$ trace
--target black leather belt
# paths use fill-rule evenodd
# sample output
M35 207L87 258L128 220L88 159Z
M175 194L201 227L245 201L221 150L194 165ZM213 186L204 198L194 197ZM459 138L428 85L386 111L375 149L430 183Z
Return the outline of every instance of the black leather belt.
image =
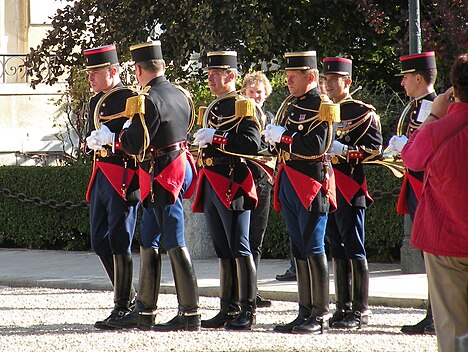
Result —
M122 152L123 151L117 150L114 152L113 153L111 149L104 148L104 149L95 151L96 155L96 156L104 158L113 157L117 157L122 158L126 155Z
M154 157L160 157L174 151L182 150L187 148L187 144L186 140L181 142L177 142L164 148L156 149L152 146L149 147L149 150Z
M245 159L238 157L209 157L207 158L199 158L198 161L198 166L201 167L205 166L210 167L210 166L229 165L233 165L238 164L244 161L245 161Z
M318 157L304 158L293 154L288 152L282 152L279 156L278 158L280 162L293 161L309 161L307 162L316 161L323 161L323 156Z

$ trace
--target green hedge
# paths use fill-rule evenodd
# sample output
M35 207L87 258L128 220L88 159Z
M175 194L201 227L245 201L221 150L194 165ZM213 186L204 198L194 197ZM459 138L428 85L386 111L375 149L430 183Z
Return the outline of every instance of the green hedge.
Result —
M0 201L0 246L7 247L43 249L89 250L89 222L88 209L81 207L73 208L65 206L53 207L56 200L58 205L69 204L65 201L78 205L83 201L91 169L90 165L74 165L76 166L53 167L40 167L6 166L0 167L0 187L2 194ZM43 202L47 205L37 205ZM15 196L11 198L8 194Z
M0 167L0 188L1 192L0 205L0 247L45 249L90 250L88 209L82 205L91 169L90 165L75 165L60 167ZM403 234L403 219L395 213L396 196L386 195L375 201L366 214L366 245L371 261L398 261ZM284 258L289 256L289 240L281 214L271 209L270 219L264 243L264 256L271 258ZM370 191L390 192L400 186L401 181L395 178L387 169L377 166L367 167L368 183ZM71 208L70 204L76 204L78 208ZM57 208L54 201L59 205Z

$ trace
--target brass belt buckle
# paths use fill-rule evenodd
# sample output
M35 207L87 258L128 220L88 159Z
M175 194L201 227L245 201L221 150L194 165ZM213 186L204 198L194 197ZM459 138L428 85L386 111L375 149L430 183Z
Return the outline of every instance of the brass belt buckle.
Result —
M102 149L100 152L101 157L107 157L108 155L108 151L106 149Z
M205 165L208 166L212 166L213 164L213 158L207 158L205 161Z

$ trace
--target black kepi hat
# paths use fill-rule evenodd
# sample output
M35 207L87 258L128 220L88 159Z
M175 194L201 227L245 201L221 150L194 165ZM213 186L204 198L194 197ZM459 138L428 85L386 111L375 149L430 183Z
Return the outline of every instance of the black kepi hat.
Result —
M285 70L298 70L317 69L316 51L305 51L303 52L293 52L285 53Z
M119 64L118 58L115 44L110 44L112 45L107 45L95 48L87 49L83 51L85 59L85 65L87 70L109 66L115 64Z
M430 52L425 52L418 54L408 55L400 57L401 71L398 75L402 75L408 73L426 70L432 69L436 69L435 53L432 51Z
M324 59L323 60L323 74L335 74L347 76L346 75L352 76L352 60L347 58L341 57L329 57Z
M161 43L158 39L157 41L151 41L143 43L130 46L130 51L132 60L137 63L138 62L142 62L160 59L163 59L162 51L161 47Z
M214 52L207 52L207 68L230 69L237 69L237 51L218 51Z

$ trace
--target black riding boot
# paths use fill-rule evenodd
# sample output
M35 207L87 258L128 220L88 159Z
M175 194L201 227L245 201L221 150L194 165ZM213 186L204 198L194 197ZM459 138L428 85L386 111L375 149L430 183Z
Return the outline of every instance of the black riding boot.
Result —
M430 301L430 297L428 294L428 302L427 306L426 315L423 319L416 324L412 325L406 325L402 326L401 331L402 333L411 335L418 334L435 335L435 329L432 312L432 309Z
M237 274L236 265L234 259L231 259L219 258L220 270L220 310L217 315L210 319L201 321L201 327L206 328L220 328L224 326L226 322L233 320L239 314L240 310L238 301Z
M272 303L271 300L265 298L260 295L258 291L258 284L257 282L256 293L256 304L257 308L263 308L270 307ZM259 264L261 256L261 253L255 252L253 252L253 258L255 266L256 272L258 273Z
M152 248L146 248L140 247L140 266L139 285L135 308L127 315L118 319L113 320L110 325L116 328L138 328L142 330L149 330L154 326L155 314L159 292L161 276L161 257L158 249Z
M256 287L257 279L253 256L247 256L243 257L235 258L236 263L238 286L239 284L239 299L241 307L241 310L238 316L224 325L225 329L230 330L250 330L252 326L256 323Z
M111 282L112 286L114 286L114 259L112 255L108 255L110 256L99 256L99 258Z
M114 260L112 255L108 255L110 256L99 256L99 258L103 267L111 282L113 288L114 286ZM106 318L107 319L97 321L95 322L94 327L102 329L108 329L107 324L108 319L112 316L110 316Z
M103 321L96 322L94 326L100 329L116 329L111 325L111 322L124 316L130 312L131 297L133 273L133 265L131 253L129 253L115 255L113 256L114 278L114 308L112 311L110 316Z
M177 316L168 322L154 326L153 331L177 331L181 330L190 331L196 331L200 330L201 321L200 320L200 314L198 313L199 303L198 287L196 277L188 251L186 247L176 247L168 251L174 278L179 306Z
M329 327L328 322L331 316L329 309L329 280L327 259L325 254L319 254L307 258L309 269L311 274L312 288L312 311L306 322L301 325L297 326L292 329L292 333L305 334L317 334L322 333Z
M334 323L343 320L347 314L351 311L351 264L349 260L345 259L333 259L334 277L335 290L336 304L336 309L332 317L329 321L330 328L331 326L332 328Z
M333 328L340 328L349 329L360 328L364 325L368 325L368 318L370 314L368 307L369 283L369 273L367 261L366 259L351 259L352 271L352 288L353 292L352 311L348 313L344 319L338 322L334 322Z
M306 322L311 313L312 307L312 289L309 268L307 260L295 258L296 268L296 273L298 289L298 296L299 310L298 315L292 322L282 325L276 325L273 330L277 332L288 333L292 333L293 328L301 325Z

